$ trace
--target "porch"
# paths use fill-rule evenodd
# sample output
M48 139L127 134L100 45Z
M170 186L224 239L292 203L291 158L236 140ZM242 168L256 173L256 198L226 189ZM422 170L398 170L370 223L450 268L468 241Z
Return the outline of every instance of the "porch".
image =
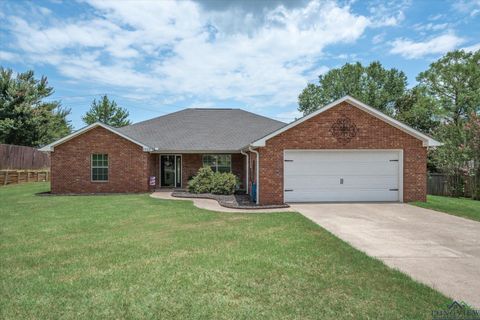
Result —
M231 172L239 178L240 182L240 190L245 192L247 184L246 177L246 157L240 153L224 153L220 154L202 153L152 153L150 160L150 176L155 176L155 189L163 190L168 189L187 189L189 180L196 174L201 167L206 166L210 166L213 171L226 172Z

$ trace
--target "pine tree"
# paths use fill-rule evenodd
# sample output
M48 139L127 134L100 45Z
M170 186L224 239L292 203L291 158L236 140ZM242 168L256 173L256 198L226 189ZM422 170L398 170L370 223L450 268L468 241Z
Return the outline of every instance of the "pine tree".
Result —
M130 120L128 120L129 112L125 108L119 107L115 101L113 100L110 101L106 94L98 102L94 99L89 110L82 119L87 125L89 125L98 121L113 127L121 127L126 126L131 124Z

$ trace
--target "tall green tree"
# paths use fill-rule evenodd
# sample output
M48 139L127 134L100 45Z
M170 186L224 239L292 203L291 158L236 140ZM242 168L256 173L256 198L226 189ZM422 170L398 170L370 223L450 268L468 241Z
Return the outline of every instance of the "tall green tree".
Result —
M90 110L81 118L85 123L89 125L98 121L113 127L121 127L132 124L128 119L129 113L125 108L119 107L115 101L113 100L110 101L106 94L98 102L94 99L91 105Z
M428 70L420 73L417 78L419 85L425 88L427 93L440 108L442 112L444 122L452 122L456 125L463 126L464 122L468 120L469 116L474 113L477 114L480 110L480 50L473 52L466 52L462 50L457 50L448 53L438 60L430 65Z
M47 144L71 132L71 126L67 118L71 110L62 107L60 101L46 101L44 100L53 94L54 89L48 85L47 77L42 76L40 80L36 79L33 71L28 71L14 75L13 70L0 67L0 143L12 144L36 147Z
M432 134L438 128L441 123L441 114L442 112L439 106L435 102L433 98L426 93L426 88L420 86L416 86L411 89L406 91L405 94L396 101L396 108L395 117L399 120L418 130L428 134Z
M480 50L476 52L468 52L456 50L448 53L430 65L428 69L420 74L417 78L419 85L424 88L427 95L440 110L441 124L433 133L438 140L444 142L443 146L430 152L430 158L438 170L447 174L449 178L449 189L452 195L458 196L463 194L464 185L463 180L479 174L478 168L480 159L478 153L477 137L479 133L476 120L480 112ZM472 179L473 183L478 184L478 180Z
M397 101L404 95L407 85L407 77L403 72L396 69L385 69L380 62L376 61L364 66L359 62L352 64L347 63L340 68L330 70L324 75L320 75L318 84L309 84L299 96L299 111L306 115L329 103L346 95L350 95L375 108L387 114L394 115Z

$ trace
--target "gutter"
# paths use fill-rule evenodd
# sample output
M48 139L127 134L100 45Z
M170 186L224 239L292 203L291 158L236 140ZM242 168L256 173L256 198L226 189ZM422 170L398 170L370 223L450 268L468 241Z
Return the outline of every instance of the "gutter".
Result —
M259 155L258 151L254 150L250 145L249 147L249 151L255 153L256 155L256 177L255 181L256 185L256 202L258 205L259 201L259 190L260 192L259 183Z
M249 161L249 157L248 153L247 153L242 150L240 150L241 154L246 156L246 189L246 194L249 194Z

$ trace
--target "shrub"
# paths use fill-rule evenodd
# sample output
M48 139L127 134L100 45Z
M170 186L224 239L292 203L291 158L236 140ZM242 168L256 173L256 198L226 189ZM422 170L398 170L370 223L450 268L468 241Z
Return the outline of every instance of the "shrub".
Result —
M211 168L206 166L207 167L200 168L195 176L188 183L188 188L189 192L196 193L207 193L211 192L214 173Z
M210 167L202 167L197 173L188 183L188 188L189 192L196 193L212 193L216 194L229 195L234 193L236 189L237 184L239 183L237 178L234 174L230 173L222 173L218 172L214 173Z
M237 182L237 178L234 174L230 173L220 173L218 172L214 174L212 183L212 187L211 192L215 194L229 195L234 193L236 188Z

